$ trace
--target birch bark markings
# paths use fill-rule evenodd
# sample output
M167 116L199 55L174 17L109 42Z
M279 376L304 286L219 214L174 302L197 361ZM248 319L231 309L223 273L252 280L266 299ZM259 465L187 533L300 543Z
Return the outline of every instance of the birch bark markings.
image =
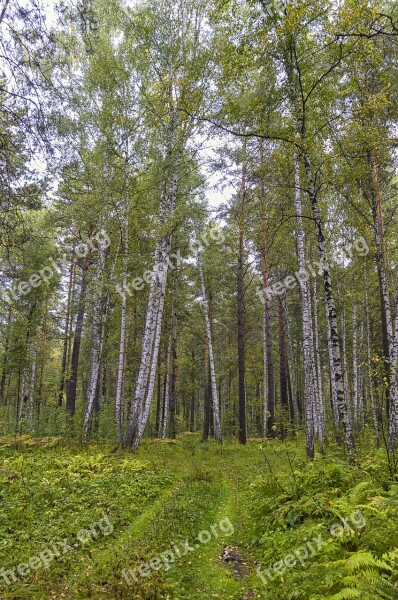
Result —
M245 371L245 319L244 296L244 230L245 208L246 190L247 164L246 143L244 140L243 145L243 154L241 184L239 195L238 220L238 247L237 282L237 319L238 349L238 361L239 415L239 440L241 444L246 444L246 394Z
M323 275L326 300L328 311L328 324L330 328L331 336L332 353L334 364L336 388L338 406L340 415L340 419L343 425L346 445L349 453L352 454L355 450L355 443L348 406L345 400L339 340L337 320L337 314L334 297L329 262L326 250L326 243L318 204L316 191L312 171L311 160L308 153L305 152L303 158L307 181L307 190L310 200L318 241L318 247L323 268Z
M220 422L220 417L218 397L213 350L211 327L208 302L206 292L202 267L199 255L197 259L200 277L202 295L203 301L205 320L206 331L208 351L210 371L211 388L212 394L213 410L214 422L215 438L221 444L222 440Z
M306 451L308 457L314 458L314 415L315 393L315 386L312 355L311 348L312 330L309 289L309 284L305 267L305 250L304 233L302 221L301 191L300 182L299 163L298 156L294 154L295 206L297 225L296 235L297 243L297 253L300 277L302 316L305 387L304 394L305 396L304 407L306 434Z
M95 297L93 305L93 318L91 336L91 355L89 379L88 383L86 403L83 425L83 431L87 434L90 428L92 415L93 413L99 379L100 363L102 354L104 339L104 328L107 315L104 304L103 289L103 274L105 266L106 251L102 244L100 245L99 252L99 257L95 282L96 286Z
M150 405L152 401L158 354L159 350L166 288L172 237L172 233L166 231L156 245L155 250L145 328L142 343L142 352L133 405L126 434L125 443L126 447L136 449L140 443L149 414ZM159 221L162 228L169 228L169 222L174 212L177 200L178 172L179 161L182 153L182 148L172 151L172 145L173 139L169 139L165 163L164 179L159 208ZM170 182L167 181L167 176L171 169L171 174ZM171 136L174 130L170 127L169 132ZM170 122L175 122L173 117Z
M118 357L117 379L116 386L115 413L118 441L121 442L123 437L122 426L122 398L123 382L125 359L126 332L127 314L127 296L126 292L128 269L129 239L129 224L128 213L125 217L124 238L122 241L123 245L123 277L121 314L120 337Z

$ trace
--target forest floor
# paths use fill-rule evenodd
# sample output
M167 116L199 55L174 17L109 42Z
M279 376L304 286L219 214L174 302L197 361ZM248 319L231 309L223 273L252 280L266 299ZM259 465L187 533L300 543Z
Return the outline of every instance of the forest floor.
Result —
M283 574L271 571L272 581L256 573L260 560L265 568L303 544L304 534L326 531L327 523L347 521L353 510L365 505L363 497L350 498L354 484L363 490L369 506L376 498L380 514L381 491L374 482L365 485L363 468L349 467L342 456L328 464L321 456L314 465L297 454L295 443L251 441L248 445L201 443L197 436L183 435L177 441L144 443L136 456L107 444L71 445L57 439L34 440L27 437L18 441L11 438L0 440L1 530L0 547L1 599L64 599L112 598L189 600L269 598L328 598L332 596L309 592L316 577L333 582L333 569L328 573L323 562L343 558L359 550L369 550L370 544L363 536L365 518L353 517L337 543L313 552ZM393 504L387 510L396 511L397 495L394 489ZM300 491L302 486L311 487L308 496ZM369 597L396 597L391 590L387 596L374 594ZM380 532L384 551L387 538ZM391 501L391 492L385 492L386 500ZM294 481L293 494L287 488Z

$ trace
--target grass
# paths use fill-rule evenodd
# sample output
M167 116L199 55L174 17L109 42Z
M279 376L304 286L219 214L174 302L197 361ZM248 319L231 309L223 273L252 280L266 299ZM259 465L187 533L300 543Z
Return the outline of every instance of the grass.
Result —
M366 461L383 464L381 454L364 453L364 465L349 466L337 449L331 448L328 458L318 457L312 462L307 461L300 450L301 442L268 442L262 446L255 439L243 447L236 444L201 443L197 436L183 435L175 442L145 442L135 456L106 444L68 445L60 439L37 440L5 438L1 440L0 566L6 572L52 548L51 543L66 540L68 551L22 576L15 570L17 579L6 586L2 580L1 599L59 599L118 598L191 600L264 598L269 599L309 599L332 598L341 591L343 577L353 565L353 557L365 550L380 558L385 551L393 549L397 541L397 497L395 483L385 490L366 471ZM305 562L274 576L272 582L265 586L256 572L258 564L271 565L302 544L306 536L322 533L359 507L366 518L366 527L345 534ZM384 582L395 584L394 557L389 557L385 567L373 566L381 580L370 597L396 597L377 595ZM241 579L220 557L226 547L241 554L243 571ZM181 551L186 542L192 550L168 564L166 553L177 546ZM144 577L136 571L157 557L162 568L149 572L143 567ZM130 574L130 586L122 574L135 569L136 581Z

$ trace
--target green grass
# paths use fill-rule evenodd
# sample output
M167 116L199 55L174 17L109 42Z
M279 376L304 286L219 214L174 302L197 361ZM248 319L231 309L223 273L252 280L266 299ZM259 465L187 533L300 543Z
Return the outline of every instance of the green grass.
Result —
M396 557L392 552L398 541L398 509L397 486L392 482L382 487L379 480L385 476L382 452L367 450L356 466L349 465L338 449L329 448L327 457L308 462L302 454L302 442L252 442L247 445L202 443L197 436L184 435L176 442L145 442L135 456L107 444L67 445L60 440L33 440L26 437L16 445L12 438L0 440L1 467L0 472L0 568L7 570L38 555L54 542L67 538L71 549L64 555L51 561L47 569L41 566L1 589L1 599L59 599L118 598L191 600L262 598L266 599L377 598L394 598L396 591ZM256 573L257 564L268 567L302 544L307 536L326 535L331 525L350 515L357 508L366 519L366 526L346 532L302 564L297 564L265 585ZM135 569L176 546L181 549L187 539L193 550L169 566L126 583L121 570ZM245 566L243 578L238 579L232 567L221 560L220 556L227 545L243 555ZM78 531L94 525L95 534L84 544ZM205 529L210 534L208 543L199 543L196 536ZM352 577L362 595L353 597ZM379 482L371 476L371 469L377 469ZM102 522L102 530L94 524ZM233 524L233 531L225 526Z

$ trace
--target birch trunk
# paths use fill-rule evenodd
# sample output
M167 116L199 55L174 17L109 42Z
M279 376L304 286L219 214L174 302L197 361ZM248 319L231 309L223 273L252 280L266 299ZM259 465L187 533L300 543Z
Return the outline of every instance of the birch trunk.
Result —
M285 297L284 305L284 309L286 321L287 340L288 354L288 358L290 365L289 371L291 375L292 395L292 404L293 422L296 426L298 422L298 400L296 376L294 360L292 337L290 325L289 316L288 303Z
M346 326L345 311L343 311L342 324L342 341L343 363L343 383L345 399L349 412L351 412L351 403L348 376L347 346L346 341Z
M155 377L162 322L158 319L160 311L162 318L171 244L172 237L171 233L166 233L156 244L154 256L154 266L152 272L151 283L142 348L141 359L135 392L133 405L126 434L125 444L128 449L140 443L143 432L141 423L145 425L153 395L153 384L150 392L150 379ZM173 214L176 205L178 180L178 165L183 149L177 151L172 167L172 173L169 191L167 187L166 170L161 197L159 211L159 221L164 228ZM165 162L171 161L171 139ZM157 332L159 332L159 339L156 343ZM171 129L170 136L174 133Z
M238 221L238 261L236 274L237 278L237 328L238 368L239 409L239 443L246 444L247 431L246 422L246 393L245 370L245 320L244 297L244 230L246 186L247 168L246 143L244 140L243 147L243 155L241 185L239 194Z
M267 378L267 353L266 330L265 305L264 303L263 308L263 317L262 340L263 362L263 371L262 375L263 379L263 437L266 438L267 436L267 421L268 401Z
M172 341L170 332L168 345L166 353L165 362L164 385L163 401L162 424L162 432L161 436L163 440L166 438L167 430L167 420L169 405L169 359L171 351L171 345Z
M309 197L317 236L319 253L323 269L323 277L327 308L327 320L331 336L331 346L334 365L337 400L340 417L343 425L345 440L348 451L351 455L355 450L355 444L349 412L345 402L344 393L336 309L333 292L330 269L326 248L326 243L318 203L315 182L312 171L312 163L307 147L307 137L306 126L308 105L302 101L302 96L299 95L300 77L295 56L295 41L291 36L287 41L284 58L286 72L288 84L288 90L292 111L296 126L297 133L300 137L301 147L301 155L306 176L307 186L306 190Z
M387 394L387 409L389 421L389 447L390 451L394 451L398 434L398 383L396 365L397 361L396 332L396 328L393 322L390 299L387 276L387 262L384 238L384 230L382 206L382 200L379 182L379 170L376 162L371 156L370 158L372 201L372 210L374 229L374 234L376 245L376 260L379 283L383 336L383 344L386 375L388 383Z
M330 267L326 249L326 243L319 210L315 185L312 172L311 160L308 153L304 153L303 158L307 181L307 192L309 196L311 204L313 217L316 229L319 251L323 269L323 275L326 300L328 311L328 323L330 328L333 359L334 364L337 398L340 417L344 430L346 446L350 454L354 453L355 449L355 443L348 406L345 400L342 372L337 320L337 315L331 278Z
M104 330L107 313L104 305L103 290L103 275L106 255L105 248L101 245L99 251L99 257L95 282L97 287L93 304L93 317L91 337L91 352L90 371L88 385L87 389L86 406L83 424L83 431L87 434L91 426L91 421L93 413L98 385L101 358L102 354L104 338Z
M27 407L27 417L31 424L32 423L34 414L35 394L36 381L37 367L38 343L38 330L36 330L33 343L32 359L30 376L29 387L29 393Z
M318 302L317 293L317 281L315 276L313 280L313 302L314 324L314 335L316 366L318 389L318 406L321 435L322 440L327 438L326 429L325 404L323 389L322 375L320 351L319 338L318 315L318 311L317 306Z
M167 276L167 262L165 262L163 274L161 276L161 293L157 316L153 354L151 358L151 364L149 376L149 381L146 399L142 414L140 415L138 425L137 432L133 440L132 447L133 451L137 449L141 441L147 421L153 397L156 376L156 372L160 343L164 307Z
M66 410L72 418L75 413L78 371L80 352L81 339L83 328L86 303L86 294L88 270L90 259L90 252L87 252L83 262L81 284L79 300L76 321L71 362L71 370L67 384Z
M330 398L333 417L334 426L337 444L341 444L340 428L340 422L337 399L336 380L334 367L333 352L332 348L330 328L328 326L327 329L328 353L329 360L330 378L330 382L331 398ZM325 301L326 319L328 316L328 311L326 302Z
M69 336L70 321L71 311L71 307L73 283L74 271L75 267L74 256L74 250L73 248L72 256L72 260L70 265L69 274L68 290L67 301L67 307L66 312L64 336L63 351L61 367L61 374L59 391L58 400L58 406L61 407L63 403L64 392L65 386L65 376L67 365L68 354Z
M210 370L211 387L213 407L214 424L215 432L215 438L220 444L222 441L219 410L218 395L216 381L214 358L209 310L202 268L199 256L198 257L198 265L200 277L204 309L209 360Z
M7 313L7 321L5 338L3 359L2 362L2 375L0 385L0 403L6 405L7 403L7 396L5 392L7 373L7 367L9 360L10 339L11 321L12 318L11 305L9 305Z
M120 337L118 357L118 363L116 389L115 408L115 412L116 422L118 441L121 442L123 438L122 425L122 396L124 372L125 358L126 331L127 315L127 296L126 292L128 269L129 239L129 230L128 215L126 215L125 229L124 234L123 271L123 287L121 311L121 320Z
M297 250L300 280L302 313L304 363L305 386L304 395L304 407L306 430L306 451L308 457L314 458L314 410L315 390L313 376L313 362L311 359L311 340L312 336L311 317L311 313L309 309L309 287L308 276L305 267L305 256L304 233L302 222L301 191L300 184L299 164L297 155L294 155L295 206L297 225Z
M359 397L358 374L358 360L357 353L358 349L357 340L357 315L355 301L354 302L352 312L352 348L353 354L352 358L353 378L353 396L354 418L357 422L360 418L360 402Z

